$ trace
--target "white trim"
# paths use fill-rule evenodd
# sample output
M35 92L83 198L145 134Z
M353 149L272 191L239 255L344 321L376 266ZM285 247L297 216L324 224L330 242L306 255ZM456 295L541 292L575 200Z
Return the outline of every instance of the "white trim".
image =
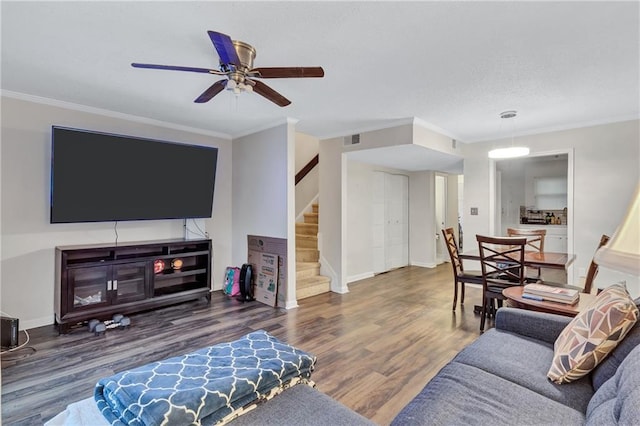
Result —
M53 319L54 315L52 312L51 316L37 318L23 321L21 320L19 325L21 330L26 330L38 327L51 325L55 323Z
M166 122L145 117L137 116L100 108L92 107L54 99L10 91L2 89L0 92L2 96L15 99L67 109L82 112L131 121L156 126L182 131L220 138L227 140L232 140L232 136L228 134Z
M296 218L296 222L299 222L304 220L304 214L307 213L312 213L313 208L313 204L318 203L319 196L319 192L302 210L298 216Z
M337 275L334 270L326 259L321 254L319 261L320 265L320 275L327 276L331 278L331 291L336 293L343 294L348 293L349 291L348 287L345 285L338 287L338 282Z
M355 129L346 133L343 131L332 133L323 134L319 136L311 135L316 137L321 140L324 139L329 139L338 138L364 133L381 130L388 129L408 124L413 124L414 117L409 117L407 118L400 119L390 122L382 123L378 125L374 125L358 128Z
M429 268L431 269L437 267L439 264L432 262L411 262L410 265L412 266L416 266L420 267Z
M578 129L622 122L636 120L640 119L640 115L636 114L625 115L616 117L612 117L604 119L592 120L564 125L553 126L533 129L514 133L512 137L518 137L543 134L547 133ZM465 143L475 143L496 140L497 136L490 136L479 139L466 140Z
M273 122L244 131L233 135L233 139L239 138L274 128L280 126L284 124L290 124L295 125L299 120L294 118L287 117L280 119Z
M349 283L360 280L374 277L376 275L372 272L365 272L367 273L363 273L347 277L347 283Z
M534 152L524 158L559 155L567 154L567 208L568 212L567 217L567 253L571 254L575 254L574 245L574 173L574 157L575 155L574 148ZM496 161L490 158L489 163L489 227L490 235L495 235L496 213L496 196L495 192L496 184ZM566 269L568 282L573 283L578 282L574 276L574 261Z
M299 306L296 300L292 300L294 301L286 301L285 305L285 309L289 310L290 309L298 308Z

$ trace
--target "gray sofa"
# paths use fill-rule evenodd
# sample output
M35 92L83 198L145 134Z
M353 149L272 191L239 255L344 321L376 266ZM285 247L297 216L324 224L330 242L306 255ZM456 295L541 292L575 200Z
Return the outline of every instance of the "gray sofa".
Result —
M511 308L502 308L497 313L494 329L489 330L455 356L394 419L391 425L451 425L474 424L551 425L580 425L584 424L603 425L640 425L640 321L614 350L591 374L571 383L558 385L548 380L546 375L552 361L554 341L572 318Z

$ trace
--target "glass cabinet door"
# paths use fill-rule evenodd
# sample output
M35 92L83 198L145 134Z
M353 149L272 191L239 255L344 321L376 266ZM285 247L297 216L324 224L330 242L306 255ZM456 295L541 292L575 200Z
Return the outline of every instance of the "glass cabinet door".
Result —
M140 262L113 266L113 282L112 286L114 298L113 303L121 303L131 301L142 300L146 298L146 263Z
M79 309L85 307L94 307L101 304L108 304L108 285L110 278L110 266L101 266L99 267L93 267L69 269L69 274L68 283L70 290L69 294L71 298L70 303L73 309Z

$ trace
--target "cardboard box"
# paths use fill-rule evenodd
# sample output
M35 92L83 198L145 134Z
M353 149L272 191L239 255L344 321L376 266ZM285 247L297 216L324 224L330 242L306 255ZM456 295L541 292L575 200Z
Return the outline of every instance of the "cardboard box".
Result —
M277 305L277 289L279 256L268 253L258 253L254 252L251 257L254 258L249 262L254 265L255 277L254 298L259 301L273 307Z
M267 303L271 306L286 307L287 283L287 239L252 235L248 235L248 256L249 262L253 265L254 271L258 271L258 258L261 253L265 253L278 256L277 279L276 283L277 291L276 300L275 304ZM258 299L256 290L254 296ZM256 278L256 289L257 289L258 282ZM260 300L264 303L267 302Z

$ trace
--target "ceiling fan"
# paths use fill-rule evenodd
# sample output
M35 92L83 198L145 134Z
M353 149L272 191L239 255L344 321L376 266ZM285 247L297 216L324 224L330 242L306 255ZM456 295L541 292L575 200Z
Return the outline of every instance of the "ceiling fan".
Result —
M253 68L253 61L256 55L255 48L244 42L231 39L228 35L213 31L207 31L220 59L220 65L218 70L213 69L151 64L135 63L130 64L136 68L144 68L196 72L225 76L226 78L216 82L201 94L194 102L199 103L204 103L210 100L224 89L230 90L237 94L243 91L254 92L282 107L289 105L292 102L261 81L253 79L278 78L293 78L324 77L324 71L322 67L265 67Z

